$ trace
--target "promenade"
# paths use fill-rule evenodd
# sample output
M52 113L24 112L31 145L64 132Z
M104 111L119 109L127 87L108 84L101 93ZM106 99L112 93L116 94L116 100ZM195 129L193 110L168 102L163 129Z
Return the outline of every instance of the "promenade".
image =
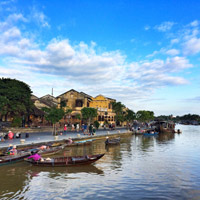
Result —
M21 142L20 141L21 139L25 139L25 143L23 145L27 145L37 143L47 142L54 141L58 141L70 138L75 139L82 139L90 137L93 138L93 137L102 136L113 135L119 133L127 133L127 129L123 128L116 128L115 130L111 130L107 129L106 130L102 129L96 130L96 136L94 136L84 135L82 131L77 132L75 131L68 131L62 134L63 135L58 135L58 140L55 140L54 135L53 137L52 132L39 132L29 133L29 137L27 139L25 136L26 133L21 133L21 138L7 139L3 142L0 142L0 148L8 147L9 144L18 145L16 146L22 145ZM79 134L81 135L78 135Z

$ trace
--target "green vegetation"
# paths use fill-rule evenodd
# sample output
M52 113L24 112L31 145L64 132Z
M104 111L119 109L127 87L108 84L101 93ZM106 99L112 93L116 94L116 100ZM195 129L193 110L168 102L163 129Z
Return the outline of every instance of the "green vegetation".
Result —
M176 122L187 121L189 124L191 121L195 121L199 123L200 123L200 116L196 114L186 114L182 116L178 116L174 117L171 115L167 116L163 115L157 117L154 119L161 120L167 120L165 121L170 120Z
M96 128L97 130L99 128L100 124L97 120L95 122L94 120L94 125Z
M31 94L32 92L29 86L25 83L24 82L13 79L7 78L1 78L0 81L0 106L1 120L4 116L6 122L9 116L22 118L24 116L28 116L30 113L31 109L33 105L31 99Z
M136 119L136 115L135 112L129 109L126 111L125 118L127 122L134 122L132 121Z
M45 108L41 109L45 112L45 119L53 124L53 135L56 135L56 128L55 124L64 117L65 113L63 109L59 109L54 107L55 108Z
M20 127L22 124L22 118L18 117L15 117L12 122L11 126L14 127Z
M154 120L154 112L153 111L149 111L141 110L136 113L136 118L138 121L145 122L152 120Z
M81 110L82 118L88 121L88 125L90 125L93 118L96 117L97 117L97 110L98 109L85 107Z
M125 113L124 108L125 110L125 105L124 105L120 102L112 102L112 107L114 111L116 114L115 118L116 124L117 125L121 124L120 123L120 122L124 122L125 120Z

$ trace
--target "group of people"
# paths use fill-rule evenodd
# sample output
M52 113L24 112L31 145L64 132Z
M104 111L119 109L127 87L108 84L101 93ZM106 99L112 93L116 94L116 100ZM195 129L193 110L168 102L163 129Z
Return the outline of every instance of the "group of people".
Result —
M6 152L7 152L8 155L16 155L17 153L16 145L14 145L10 144Z
M90 123L89 128L87 124L82 124L81 127L81 129L84 135L94 135L94 134L96 131L95 127L94 127L92 123L91 125ZM71 131L75 131L79 132L80 131L80 127L79 124L72 124L71 127ZM64 133L66 133L69 127L68 127L66 123L64 126Z
M11 140L15 138L18 138L16 139L21 138L21 133L17 132L15 135L12 131L7 132L9 133L0 133L0 141L2 141L2 142L6 140L6 139L10 139ZM25 133L25 138L28 138L29 137L29 133Z
M71 127L71 131L75 131L79 132L80 128L78 123L76 124L71 124L71 126L66 124L64 126L64 133L68 131L67 130Z

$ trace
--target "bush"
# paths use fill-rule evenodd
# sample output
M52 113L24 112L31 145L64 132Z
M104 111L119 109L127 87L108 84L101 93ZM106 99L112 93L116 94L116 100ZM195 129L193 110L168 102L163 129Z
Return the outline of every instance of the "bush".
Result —
M100 125L101 124L97 121L94 121L94 126L98 129Z
M11 126L14 127L21 127L22 125L22 119L19 117L15 117L12 122Z

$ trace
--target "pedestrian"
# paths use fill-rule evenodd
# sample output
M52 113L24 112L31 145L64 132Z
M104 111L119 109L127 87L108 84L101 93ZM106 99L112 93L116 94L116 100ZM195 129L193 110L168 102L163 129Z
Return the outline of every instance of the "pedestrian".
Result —
M29 138L29 133L26 133L25 136L27 138Z
M65 123L64 128L64 133L68 132L67 131L67 125Z
M84 124L82 124L81 127L83 134L84 132Z
M79 124L77 124L76 127L76 131L79 132Z
M15 135L17 139L20 138L21 138L21 133L17 132L16 135Z
M89 134L92 135L92 128L93 130L92 124L90 124L89 129Z
M85 124L84 127L84 135L87 134L87 124Z
M72 124L71 129L73 132L74 130L74 124Z
M9 139L13 139L14 135L15 134L11 131L9 131L8 136Z
M94 126L93 128L93 132L92 132L94 136L96 134L96 130Z

